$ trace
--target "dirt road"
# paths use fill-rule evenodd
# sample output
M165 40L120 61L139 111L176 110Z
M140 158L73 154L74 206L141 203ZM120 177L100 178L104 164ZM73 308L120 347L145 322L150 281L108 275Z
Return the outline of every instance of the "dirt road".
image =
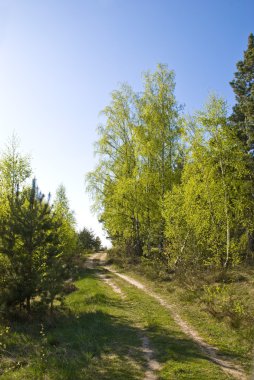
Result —
M172 305L165 301L161 296L147 288L145 285L129 276L118 272L110 266L106 264L106 253L102 252L91 255L89 261L93 268L96 265L100 265L106 270L116 276L117 276L132 285L141 290L155 299L164 307L169 311L174 320L185 334L190 337L200 348L205 355L213 362L220 366L224 372L232 376L233 378L241 380L247 380L247 376L242 368L229 360L218 355L218 349L204 341L204 339L199 335L197 331L193 328L185 321L182 318ZM143 344L149 363L149 352L150 348L147 346L148 342L146 337L143 337ZM109 279L108 284L113 288L119 293L122 291L115 285L110 284ZM150 378L145 378L148 380L156 379L152 373ZM157 364L155 367L158 368Z

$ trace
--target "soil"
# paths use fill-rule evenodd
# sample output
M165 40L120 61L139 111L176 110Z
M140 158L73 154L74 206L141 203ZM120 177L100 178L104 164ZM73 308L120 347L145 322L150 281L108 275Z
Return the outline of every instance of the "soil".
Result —
M198 333L198 332L182 319L175 309L175 307L167 302L160 296L149 289L142 283L128 276L118 272L110 266L106 266L106 252L101 253L97 253L91 256L90 257L88 264L96 265L96 262L103 266L103 268L141 290L155 299L169 311L174 320L185 334L190 337L200 348L203 353L213 362L220 366L222 370L236 379L243 380L247 380L247 376L242 368L234 363L218 354L219 349L205 342L204 340ZM142 346L142 350L147 362L147 368L145 380L156 380L157 378L155 371L159 370L160 364L153 359L154 354L149 345L149 339L145 336L141 336ZM112 280L107 279L108 283L116 293L123 295L121 289L112 282Z

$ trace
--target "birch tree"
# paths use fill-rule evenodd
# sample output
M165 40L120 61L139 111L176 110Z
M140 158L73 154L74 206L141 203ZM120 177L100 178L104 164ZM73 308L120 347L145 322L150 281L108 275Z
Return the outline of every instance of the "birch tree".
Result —
M191 143L189 156L184 169L181 186L172 193L167 195L164 214L167 221L166 233L172 244L177 242L175 229L180 230L181 241L177 243L178 251L177 261L185 254L195 258L201 263L208 265L213 264L225 267L239 263L243 258L246 247L241 246L246 225L253 230L253 224L249 212L254 207L250 201L251 184L248 178L249 171L246 159L246 153L243 145L233 129L231 129L227 121L226 103L221 99L212 96L204 111L200 112L196 118L196 128L190 142ZM173 199L178 199L179 216L175 208L171 214ZM193 246L191 250L186 251L188 244Z

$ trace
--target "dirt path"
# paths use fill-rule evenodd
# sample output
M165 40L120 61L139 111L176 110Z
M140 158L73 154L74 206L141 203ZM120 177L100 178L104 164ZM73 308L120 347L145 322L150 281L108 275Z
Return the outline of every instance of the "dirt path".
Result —
M156 372L160 369L160 364L155 360L155 356L154 352L151 348L150 342L148 337L143 333L142 328L135 326L140 328L140 339L142 344L141 348L144 358L146 362L146 369L145 373L144 380L157 380L157 376ZM119 295L123 300L126 299L126 296L120 287L110 278L107 275L99 273L97 276L108 285L110 286L113 291ZM86 266L91 269L94 269L96 266L96 261L100 263L105 262L106 254L94 253L96 254L91 255L86 262Z
M221 367L223 371L232 376L236 379L247 380L247 376L241 367L233 363L227 359L220 356L218 356L218 349L205 342L200 336L197 331L184 321L176 311L174 307L164 300L157 294L148 289L145 285L134 279L129 276L121 274L116 271L107 265L106 267L103 267L117 276L121 278L139 289L143 290L147 294L148 294L159 302L163 306L170 311L170 313L175 321L180 327L183 332L187 335L191 337L198 345L203 352L208 356L210 360L217 364Z
M126 296L122 291L111 279L112 278L110 278L104 274L98 274L98 277L108 285L109 285L114 292L120 295L121 298L124 299L126 298Z
M198 332L182 319L173 306L167 302L157 294L150 290L145 285L129 276L119 273L110 266L105 266L106 260L106 253L100 254L100 253L95 256L95 259L99 261L101 265L105 265L102 267L117 276L146 293L155 299L163 306L170 311L170 313L174 320L185 334L192 338L195 342L200 348L209 358L213 362L220 366L224 372L230 375L236 379L243 380L247 380L247 376L242 368L229 360L228 359L218 355L218 348L212 346L203 340L203 339L198 333Z
M144 380L157 380L157 376L156 372L159 371L160 367L161 367L159 363L154 359L154 353L150 346L149 338L145 335L141 335L142 349L143 354L147 364L147 366L146 364L147 370L146 369Z

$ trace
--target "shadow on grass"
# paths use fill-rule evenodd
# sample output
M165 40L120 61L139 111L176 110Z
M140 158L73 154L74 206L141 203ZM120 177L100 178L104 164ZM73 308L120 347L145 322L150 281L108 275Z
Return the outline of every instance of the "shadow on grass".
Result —
M147 332L153 344L158 348L157 353L158 362L165 363L170 359L173 365L179 366L180 363L184 369L185 364L188 368L191 363L197 364L197 370L201 362L206 363L205 366L209 371L209 364L215 363L219 367L217 361L210 357L204 352L201 351L200 346L191 339L178 337L178 339L175 332L171 338L168 331L160 326L153 324L148 327ZM238 354L229 350L218 350L216 353L217 358L228 361L220 364L225 369L234 369L235 366L231 359L234 359L240 363L242 361L246 359L244 355ZM196 378L205 379L205 368L203 368L201 372L197 374ZM195 371L194 366L193 369Z
M190 364L194 363L198 360L208 360L190 339L176 336L175 332L171 332L158 326L151 326L146 332L130 325L125 319L115 317L100 311L82 313L80 314L67 314L59 317L54 327L45 326L45 335L39 335L39 325L29 329L29 324L18 327L18 331L29 337L27 341L33 341L33 345L39 347L36 359L31 355L30 360L38 379L45 377L54 380L62 379L75 380L87 379L106 380L137 380L143 378L146 365L141 349L140 336L146 334L150 337L153 346L157 348L156 352L157 360L162 364L170 360L175 363ZM27 379L33 378L28 376Z
M146 363L142 353L140 336L148 334L152 344L156 349L156 356L158 361L163 364L170 360L175 363L192 364L200 360L208 360L197 347L195 343L182 335L156 325L150 325L146 332L132 325L125 317L117 318L104 311L98 310L98 307L128 307L124 301L108 297L102 293L95 293L90 295L85 294L84 301L90 308L89 312L71 311L67 309L58 312L53 319L49 319L45 324L42 332L40 319L24 322L12 320L11 327L14 339L10 343L8 349L22 361L22 356L27 358L28 372L23 367L24 373L16 379L42 379L47 378L51 380L112 380L137 380L143 378L146 367ZM95 273L93 269L87 269L83 271L82 277L94 279ZM3 380L13 378L4 375ZM76 302L83 302L80 298ZM222 352L223 355L230 354Z
M56 379L77 380L81 379L116 380L137 380L143 378L146 366L141 349L141 343L139 337L145 333L139 329L128 324L125 320L113 317L100 311L96 311L83 314L62 316L54 327L45 327L45 336L41 336L39 333L35 334L35 330L24 329L22 333L31 337L34 345L40 346L35 360L31 357L35 364L35 373L42 378ZM204 359L204 357L195 346L191 340L179 338L160 328L154 328L148 332L155 346L159 348L157 353L159 362L164 363L170 359L175 362L194 362L198 359Z

